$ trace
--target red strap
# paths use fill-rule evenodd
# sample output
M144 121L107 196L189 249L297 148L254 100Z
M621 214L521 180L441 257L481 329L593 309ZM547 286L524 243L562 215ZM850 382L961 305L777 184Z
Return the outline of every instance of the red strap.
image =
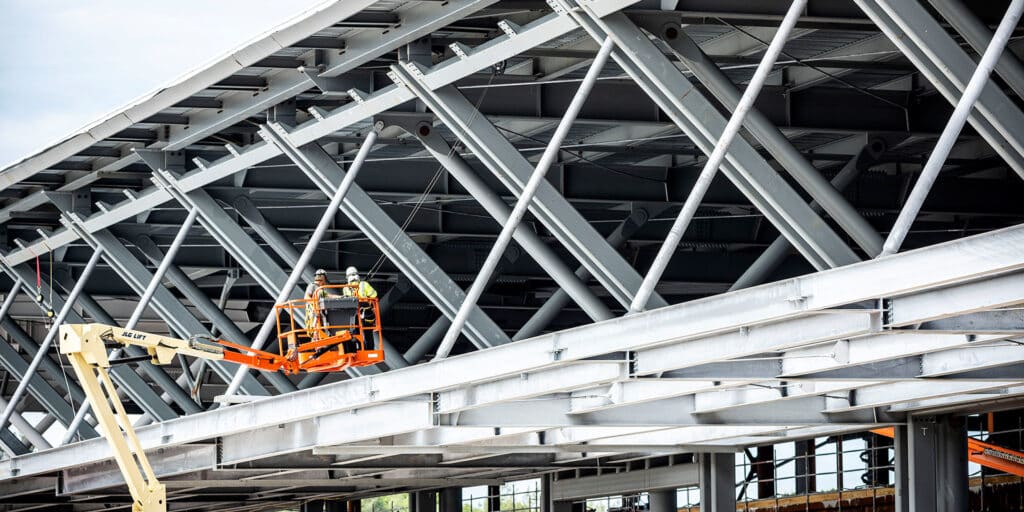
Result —
M41 269L40 262L38 254L36 257L37 277L37 291L41 289Z

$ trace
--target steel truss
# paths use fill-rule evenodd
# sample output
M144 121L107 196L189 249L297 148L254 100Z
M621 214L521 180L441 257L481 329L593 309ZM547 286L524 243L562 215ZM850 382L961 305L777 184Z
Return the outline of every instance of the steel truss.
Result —
M101 273L143 300L130 321L138 322L149 299L157 321L182 336L201 334L245 341L266 297L297 298L314 267L380 259L386 316L429 315L401 347L384 340L389 366L348 373L348 378L258 376L218 364L111 371L124 394L143 415L139 435L169 489L185 498L212 486L281 497L292 486L303 496L360 496L461 485L488 485L537 472L668 456L671 468L548 485L554 499L578 499L597 489L634 489L638 482L701 486L711 506L729 508L731 453L740 447L896 425L900 457L923 461L951 445L916 437L912 429L935 413L1024 405L1024 314L1024 213L1009 207L975 236L947 235L960 212L943 204L917 214L917 203L896 226L923 225L914 250L877 259L883 234L907 198L906 162L926 163L919 146L933 147L949 103L957 103L975 67L971 56L919 2L856 1L863 12L818 16L822 3L769 2L770 15L716 13L720 24L696 24L704 16L632 0L553 0L518 12L492 0L396 1L327 2L306 16L89 130L0 172L0 190L12 195L0 212L0 224L21 235L27 221L55 218L30 241L13 238L0 267L13 285L0 310L0 326L14 343L0 345L0 366L23 382L2 406L0 496L114 494L121 482L93 425L74 414L83 394L46 352L54 330L40 343L17 321L57 314L68 321L117 323L103 288L88 276L103 258ZM969 187L1000 173L1024 176L1024 114L999 84L978 79L976 109L965 115L977 134L949 135L929 166L930 177ZM695 216L698 204L714 215L750 216L753 236L730 242L724 257L698 242L677 252L674 239L648 285L640 280L678 205ZM763 96L746 120L725 124L732 110L753 106L737 92L788 7L794 12L794 31L776 42L794 52L818 37L830 44L834 27L877 33L815 51L809 59L783 54L773 71L767 58L753 81ZM712 268L716 256L747 269L706 288L738 290L689 301L694 283L678 279L652 290L670 257L676 272L694 260ZM980 55L994 34L954 1L929 0ZM253 401L209 409L195 393L208 365L230 395L239 388ZM854 127L819 115L805 125L792 119L831 102L879 115ZM273 210L323 205L323 196L337 199L307 241L311 226ZM721 169L730 182L706 180L698 193L692 175L703 166L724 133ZM33 273L36 258L47 253L67 262L54 271L67 298ZM182 229L166 255L160 244L184 207L206 230ZM1010 51L984 60L1009 82L1024 69ZM596 55L598 62L583 87L602 102L569 102L575 79ZM43 433L56 421L86 439L51 449ZM436 227L401 210L426 198L435 200ZM470 254L496 235L504 227L484 272ZM869 188L902 189L880 207L859 196ZM477 351L444 359L459 334ZM870 83L858 70L894 73L892 82ZM969 220L988 219L990 205L970 203ZM926 493L925 477L902 475L902 484ZM693 452L700 462L677 471L677 455ZM454 320L454 327L432 363L415 364L431 355ZM27 405L47 414L36 426L26 419ZM321 240L348 248L315 255ZM241 296L248 306L244 315L227 307ZM426 180L439 163L451 178ZM906 88L915 69L929 82ZM830 183L823 165L844 165ZM186 238L193 242L184 258L173 254ZM619 69L599 73L607 53ZM388 77L366 64L387 60ZM820 271L758 286L805 269ZM549 177L528 183L535 165ZM960 477L945 467L943 484Z

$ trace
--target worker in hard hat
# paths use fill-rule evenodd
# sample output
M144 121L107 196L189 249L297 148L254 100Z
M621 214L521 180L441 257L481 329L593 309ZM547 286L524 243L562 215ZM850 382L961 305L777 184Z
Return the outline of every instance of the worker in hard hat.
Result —
M313 299L314 293L318 293L320 299L339 296L340 295L329 293L329 290L322 288L332 284L328 279L326 270L322 269L316 269L314 276L314 281L308 285L305 291L305 299Z
M377 292L368 282L361 279L357 268L353 266L349 266L346 270L346 278L348 286L342 289L345 296L355 296L359 299L377 298ZM373 326L376 322L375 313L372 306L361 304L359 313L364 325ZM366 341L367 349L371 349L376 344L375 335Z
M326 318L322 317L318 319L313 301L314 295L318 301L323 301L324 299L342 296L335 293L331 293L331 289L324 288L332 284L328 279L326 270L322 269L317 269L314 274L314 281L309 283L305 291L305 299L307 300L305 308L305 322L307 332L312 338L318 327L326 324Z
M377 291L366 281L361 280L357 269L353 266L349 266L346 270L346 279L349 287L344 288L343 292L345 296L350 296L354 295L361 299L368 298L377 298Z

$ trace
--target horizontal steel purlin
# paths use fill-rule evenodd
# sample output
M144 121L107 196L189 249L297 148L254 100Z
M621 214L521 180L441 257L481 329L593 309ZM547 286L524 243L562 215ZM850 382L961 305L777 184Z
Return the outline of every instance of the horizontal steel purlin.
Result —
M431 2L418 5L403 10L401 27L392 27L382 34L377 30L371 29L353 34L345 34L345 52L328 52L320 76L331 77L345 73L371 60L382 52L392 51L452 22L495 3L498 0L452 0L445 2ZM277 104L306 90L311 86L310 78L301 70L288 69L279 71L268 78L265 90L254 96L246 91L222 96L222 108L215 111L197 113L189 117L189 124L172 126L167 148L171 150L183 148L238 122L255 113ZM376 2L363 0L358 2L347 0L344 7L350 12L358 12Z
M576 28L556 14L551 14L527 25L513 37L498 37L475 48L467 59L453 58L438 64L425 77L425 83L434 89L453 83L482 69L512 57L525 50L566 34ZM352 102L333 111L321 120L306 122L289 134L296 145L301 146L384 112L414 98L410 92L396 86L389 86L369 96L362 102ZM273 144L259 143L247 147L237 156L228 156L215 162L203 165L198 171L187 174L180 179L179 185L184 192L193 191L282 154ZM115 224L132 218L172 199L168 192L152 187L138 194L137 198L123 202L101 213L84 220L83 227L91 232L110 227ZM35 254L46 253L78 240L78 236L70 230L63 229L43 239L37 240L5 256L12 265L34 260ZM606 14L634 4L638 0L596 0L589 5L596 12Z
M360 412L392 400L429 401L429 393L519 375L528 381L531 374L596 356L672 344L685 352L688 340L786 319L874 298L904 295L1024 268L1024 227L1013 227L880 259L607 321L443 360L278 396L138 429L144 446L175 445L215 438L347 411L350 425L358 424ZM734 421L770 423L766 418L785 419L787 424L815 424L828 421L839 423L864 421L864 411L833 417L819 413L827 407L824 396L809 396L787 401L784 408L771 403L696 416L689 413L658 419L655 413L626 404L612 409L585 413L575 420L566 416L571 410L561 402L544 413L548 399L537 402L500 402L505 411L511 404L530 405L538 414L532 422L552 421L551 427L574 421L630 425L651 421L659 425L716 423ZM100 439L0 462L0 475L35 474L107 458L108 452ZM462 425L471 417L484 418L480 410L496 411L494 401L460 412ZM524 419L512 416L488 417L485 421L511 426ZM687 396L646 403L651 407L686 403ZM732 344L734 354L722 353L723 358L744 354L746 349L739 343ZM629 413L640 411L646 415L629 420Z

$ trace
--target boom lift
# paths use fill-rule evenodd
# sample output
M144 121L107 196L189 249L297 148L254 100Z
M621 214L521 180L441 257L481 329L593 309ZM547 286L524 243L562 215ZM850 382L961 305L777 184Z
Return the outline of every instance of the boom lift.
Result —
M108 349L130 345L144 348L149 354L143 358L157 365L167 365L178 354L212 360L230 361L265 371L282 371L289 374L301 372L336 372L351 367L365 366L384 362L377 299L345 296L346 287L353 296L356 288L350 285L332 285L317 289L311 299L295 300L275 306L279 353L258 350L223 340L194 337L185 340L100 324L68 324L59 327L60 351L67 356L109 444L132 497L134 512L166 512L166 488L157 480L106 369L113 365L141 360L139 358L109 359Z

